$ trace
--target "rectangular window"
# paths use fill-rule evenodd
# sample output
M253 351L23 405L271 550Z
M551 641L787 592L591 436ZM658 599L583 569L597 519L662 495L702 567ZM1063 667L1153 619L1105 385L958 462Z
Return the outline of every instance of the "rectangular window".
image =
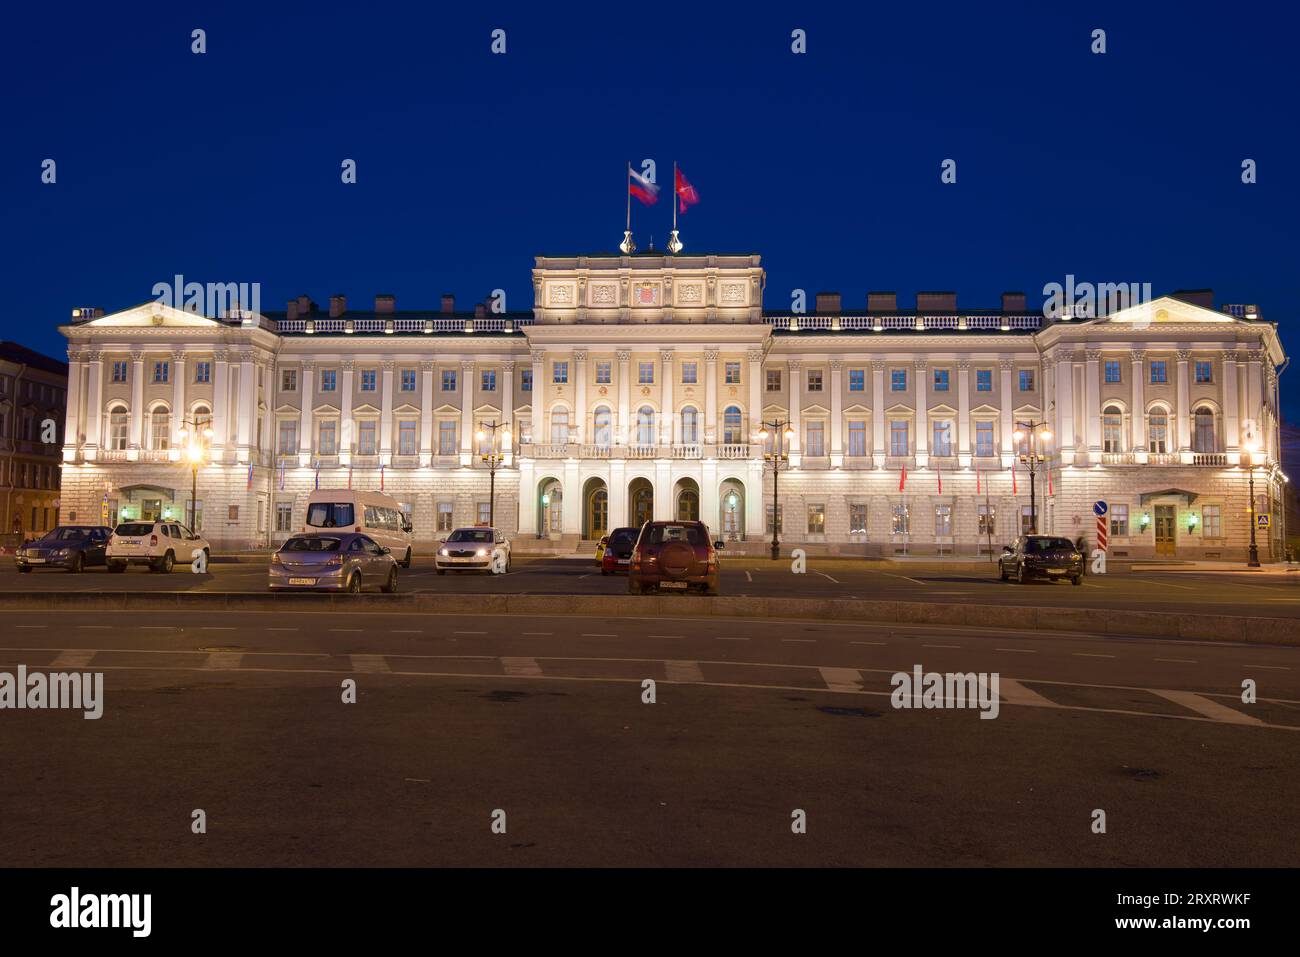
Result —
M777 369L769 369L765 371L766 385L766 391L771 392L781 391L782 386L781 384L782 380L781 370Z
M457 371L449 369L445 369L441 371L440 381L441 383L441 391L448 392L453 392L457 391Z
M332 392L336 390L336 370L332 369L323 369L321 372L321 392Z
M865 391L865 369L849 369L849 392L861 392Z
M640 362L638 365L638 384L644 385L653 384L654 380L654 362Z
M809 422L806 427L806 455L810 457L820 457L825 455L824 438L824 424L820 422Z
M293 392L297 391L297 369L281 369L281 391L286 392Z
M1167 366L1165 360L1153 360L1150 364L1150 382L1153 384L1163 384L1167 383Z
M849 531L851 535L867 535L867 528L868 506L864 503L851 503L849 507Z
M610 384L612 380L611 362L605 361L598 361L595 365L595 378L596 384Z
M477 509L478 515L477 524L481 526L489 526L491 519L491 507L489 502L485 501L477 502Z
M989 504L978 504L977 509L977 531L979 536L985 540L996 534L995 524L996 512L996 506Z
M402 369L400 372L400 391L405 392L416 392L416 369Z
M281 533L293 532L292 513L292 502L277 502L275 508L275 531Z
M907 373L905 369L890 369L891 392L904 392L907 388Z
M557 361L552 363L552 381L556 384L567 384L568 380L568 361Z
M905 504L897 504L892 506L891 515L891 534L897 536L906 535L910 533L910 512L909 507Z
M937 392L949 392L950 373L948 369L935 369L933 372L933 389Z
M1218 538L1222 536L1221 509L1219 505L1204 505L1202 509L1202 537L1207 538Z
M194 380L196 384L206 384L210 382L210 363L205 361L196 362L195 369L195 376Z
M1021 369L1019 372L1019 391L1024 392L1033 391L1035 386L1035 374L1033 369Z
M363 421L358 424L357 452L361 455L376 455L376 423L372 421Z
M298 448L297 433L298 422L293 420L284 420L279 423L279 429L278 450L280 454L291 454L297 452Z
M439 425L439 455L454 455L457 451L457 424L453 421L441 421Z
M976 369L976 384L977 392L992 392L992 369Z
M936 537L952 537L952 506L947 504L939 504L934 507L935 521L935 532Z
M769 503L766 507L766 526L767 534L772 534L774 530L773 525L773 506ZM775 530L779 533L783 532L783 508L778 508L776 515L777 517L777 523L780 527Z
M154 363L153 382L163 384L168 383L169 379L169 363L165 361L159 361Z
M452 531L454 527L453 518L453 504L450 502L439 502L437 505L437 530L440 532L447 532Z
M521 370L520 387L522 392L531 392L533 385L532 368Z
M682 367L681 380L683 384L698 384L698 367L696 362L691 361L689 362L683 362Z
M318 431L318 439L317 454L325 456L337 454L337 426L335 422L321 422Z
M361 378L360 391L365 392L375 392L377 384L377 371L373 369L364 369L361 373Z
M823 371L819 369L810 369L807 373L807 392L823 392Z
M981 421L975 423L975 436L976 440L975 455L981 457L990 457L994 455L994 426L992 422L986 421Z
M497 385L497 374L495 369L486 369L481 371L481 378L480 389L484 392L492 392L496 391Z
M1110 523L1110 536L1129 536L1129 510L1127 504L1111 504L1109 513Z
M724 365L724 378L725 384L741 384L741 368L739 362L726 362Z
M816 503L807 505L808 527L808 534L813 535L825 535L825 503Z
M905 420L891 420L890 425L890 455L898 457L910 455L909 428L909 422Z
M1033 534L1033 508L1027 505L1021 507L1021 535Z
M1104 366L1105 383L1121 383L1121 377L1120 362L1117 360L1106 360Z
M1212 362L1208 361L1197 361L1195 364L1195 381L1199 384L1213 383L1213 369Z
M111 379L113 383L125 383L127 380L127 361L114 361L112 364L112 374Z
M862 421L850 421L848 432L848 455L854 457L866 457L866 423Z
M937 457L950 457L952 453L952 422L947 420L934 420L933 425L933 431L932 454Z

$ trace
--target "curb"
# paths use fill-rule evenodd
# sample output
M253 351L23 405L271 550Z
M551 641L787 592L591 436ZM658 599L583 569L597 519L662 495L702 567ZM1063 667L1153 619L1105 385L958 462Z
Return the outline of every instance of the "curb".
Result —
M850 621L912 625L939 625L1086 633L1130 637L1174 638L1300 646L1300 619L1122 611L1083 608L954 604L889 600L644 596L449 595L436 593L402 593L387 595L155 592L0 593L0 610L83 611L87 610L154 611L164 610L321 611L391 611L466 616L485 615L692 618L704 617Z

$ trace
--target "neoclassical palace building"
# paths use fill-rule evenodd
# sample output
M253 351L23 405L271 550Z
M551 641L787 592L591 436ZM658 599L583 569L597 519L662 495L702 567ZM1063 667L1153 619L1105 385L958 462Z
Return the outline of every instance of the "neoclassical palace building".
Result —
M864 308L844 309L838 294L818 294L812 313L763 310L764 271L757 255L614 255L536 257L531 312L457 311L450 295L436 311L399 311L390 295L359 311L336 295L324 309L302 295L281 313L242 312L218 319L152 302L111 314L79 308L65 327L70 365L61 500L68 522L166 516L196 521L218 548L264 548L302 526L305 499L314 488L382 488L408 509L419 541L432 542L451 527L488 521L489 451L497 451L495 520L525 547L573 549L615 527L654 518L699 517L742 549L760 550L778 521L783 543L842 555L976 554L1030 529L1094 538L1094 502L1105 501L1111 555L1242 558L1251 526L1250 481L1262 558L1281 556L1278 369L1285 361L1276 329L1251 306L1214 307L1209 292L1179 293L1096 318L1048 318L1011 292L995 310L960 308L953 293L917 293L915 308L901 308L894 293L870 293ZM779 501L773 509L774 468L779 468Z

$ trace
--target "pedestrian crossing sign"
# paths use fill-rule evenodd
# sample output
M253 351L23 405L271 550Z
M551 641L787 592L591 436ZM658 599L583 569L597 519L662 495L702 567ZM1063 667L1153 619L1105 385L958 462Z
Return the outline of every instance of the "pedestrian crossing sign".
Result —
M1266 529L1270 527L1270 514L1266 513L1261 513L1256 516L1257 529Z

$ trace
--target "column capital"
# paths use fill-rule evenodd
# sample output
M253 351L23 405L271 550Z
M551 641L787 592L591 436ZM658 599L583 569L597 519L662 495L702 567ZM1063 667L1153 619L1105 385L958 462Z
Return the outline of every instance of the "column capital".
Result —
M751 362L761 361L763 357L763 350L755 348L747 350L746 355L747 360ZM717 357L717 351L713 350L712 355L715 360Z
M968 371L971 367L971 359L968 357L961 357L956 360L956 366L959 371Z
M914 369L919 372L923 372L927 370L928 366L928 359L924 358L914 358L913 363Z
M304 373L309 375L314 369L317 361L311 357L304 357L301 361L301 365ZM217 360L224 362L226 359L226 354L223 352L217 354Z
M66 352L68 360L71 362L77 362L82 361L83 353L76 349L69 347Z
M660 352L660 356L661 362L668 364L672 363L674 358L674 353L672 349L662 349Z
M1131 359L1134 364L1145 361L1146 355L1145 350L1134 350L1131 354Z
M142 362L144 357L144 353L142 350L134 349L130 353L132 360L136 362Z
M503 371L508 374L512 374L514 372L516 363L514 359L507 359L502 362Z
M629 350L616 350L616 357L619 362L625 362L630 361L631 354Z
M239 354L240 363L249 363L253 362L255 358L255 354L253 350L241 350Z
M460 367L463 372L472 373L475 368L475 361L472 359L462 359L460 362ZM385 370L388 371L392 370L393 363L390 361L385 363Z
M341 360L340 366L342 372L350 372L354 370L354 361L350 359Z
M1015 360L1011 358L1003 357L998 360L999 366L1002 371L1011 371L1015 365Z
M1223 354L1223 358L1225 362L1237 362L1240 354L1235 350L1225 350Z
M788 368L792 375L797 374L801 371L802 360L796 358L789 358L787 361Z
M96 363L100 362L103 356L103 352L98 349L91 349L90 351L83 354L88 362Z
M171 354L172 360L176 362L184 362L186 358L186 352L180 348L174 348Z
M1098 349L1087 349L1085 352L1085 357L1087 362L1091 363L1099 361L1101 357L1101 351Z
M581 363L587 361L588 354L586 349L575 349L572 354L575 362Z
M389 359L381 361L381 370L387 375L394 372L396 365L395 360Z
M884 360L878 359L873 359L870 363L873 373L881 373L885 370L886 364Z
M419 365L421 373L431 374L435 368L435 362L431 360L422 360Z
M228 350L222 348L214 349L214 360L219 363L224 363L228 361L229 355ZM304 359L303 361L304 367L309 367L311 363L309 359Z
M842 359L836 358L832 358L829 363L830 368L832 372L841 371L844 364Z
M1188 349L1178 349L1175 354L1178 362L1183 363L1189 361L1192 352Z
M544 361L545 353L544 349L537 348L530 351L531 360L536 363Z

